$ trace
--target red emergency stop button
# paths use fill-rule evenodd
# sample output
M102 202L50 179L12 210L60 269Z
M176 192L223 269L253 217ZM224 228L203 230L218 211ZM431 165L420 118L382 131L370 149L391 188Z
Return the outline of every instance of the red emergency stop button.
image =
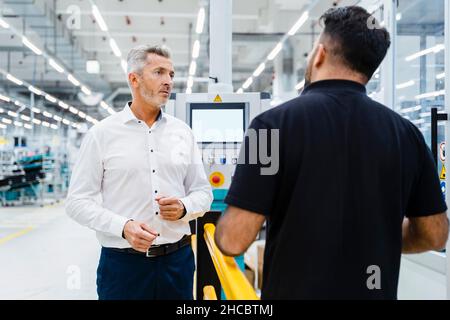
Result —
M217 172L212 172L209 177L209 180L212 186L217 188L223 185L225 181L225 177L222 172L216 171Z

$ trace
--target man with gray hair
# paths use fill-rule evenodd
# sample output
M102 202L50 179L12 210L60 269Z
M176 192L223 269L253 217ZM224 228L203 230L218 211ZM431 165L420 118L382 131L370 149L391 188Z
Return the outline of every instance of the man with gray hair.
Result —
M189 221L203 215L210 207L212 200L211 188L204 171L199 151L190 127L183 122L163 112L161 108L168 101L173 86L174 70L168 49L163 46L140 46L131 50L128 56L128 82L134 98L121 111L105 119L90 129L83 141L78 159L73 171L66 206L66 213L80 224L95 230L102 248L97 274L97 290L99 299L193 299L193 276L195 268L194 258L191 246Z

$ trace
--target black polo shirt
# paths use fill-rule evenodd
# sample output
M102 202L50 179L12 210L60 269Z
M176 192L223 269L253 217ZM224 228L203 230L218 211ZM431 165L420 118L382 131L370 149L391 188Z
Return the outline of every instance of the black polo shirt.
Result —
M391 110L368 97L364 86L350 81L328 80L314 83L306 87L302 95L255 118L249 127L260 132L268 129L269 135L257 135L259 141L270 141L272 129L279 129L279 148L273 143L269 149L272 155L279 149L279 167L276 174L262 175L261 169L270 167L267 160L249 163L249 129L241 155L246 151L248 162L237 166L231 187L225 200L227 204L265 215L267 219L267 233L264 263L262 299L396 299L402 243L402 223L404 216L413 217L432 215L446 211L435 164L421 133L414 125ZM381 289L376 288L379 278Z

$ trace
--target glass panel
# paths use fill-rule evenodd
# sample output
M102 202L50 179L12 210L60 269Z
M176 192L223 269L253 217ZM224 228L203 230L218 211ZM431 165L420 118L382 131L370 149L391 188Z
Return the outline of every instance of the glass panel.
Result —
M445 0L400 0L397 17L397 51L395 68L397 73L396 98L396 108L403 117L412 121L422 132L428 145L432 148L431 127L431 110L436 107L439 113L445 112L445 39L444 35L445 27ZM445 140L445 122L439 122L438 127L437 143L438 147L437 161L439 174L441 178L441 186L445 194L445 184L444 163L439 155L439 147Z
M396 106L402 115L413 122L422 132L427 142L431 146L431 108L438 108L439 112L444 112L445 66L444 23L444 0L400 0L398 10L397 21L397 45L396 68L397 76L396 99ZM444 123L440 123L438 133L438 142L444 140Z

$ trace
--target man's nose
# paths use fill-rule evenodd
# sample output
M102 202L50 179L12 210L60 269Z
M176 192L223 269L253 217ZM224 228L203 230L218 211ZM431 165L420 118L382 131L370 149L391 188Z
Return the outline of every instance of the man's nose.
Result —
M168 77L165 77L164 85L166 85L170 86L171 89L172 87L174 82L171 76L166 76Z

